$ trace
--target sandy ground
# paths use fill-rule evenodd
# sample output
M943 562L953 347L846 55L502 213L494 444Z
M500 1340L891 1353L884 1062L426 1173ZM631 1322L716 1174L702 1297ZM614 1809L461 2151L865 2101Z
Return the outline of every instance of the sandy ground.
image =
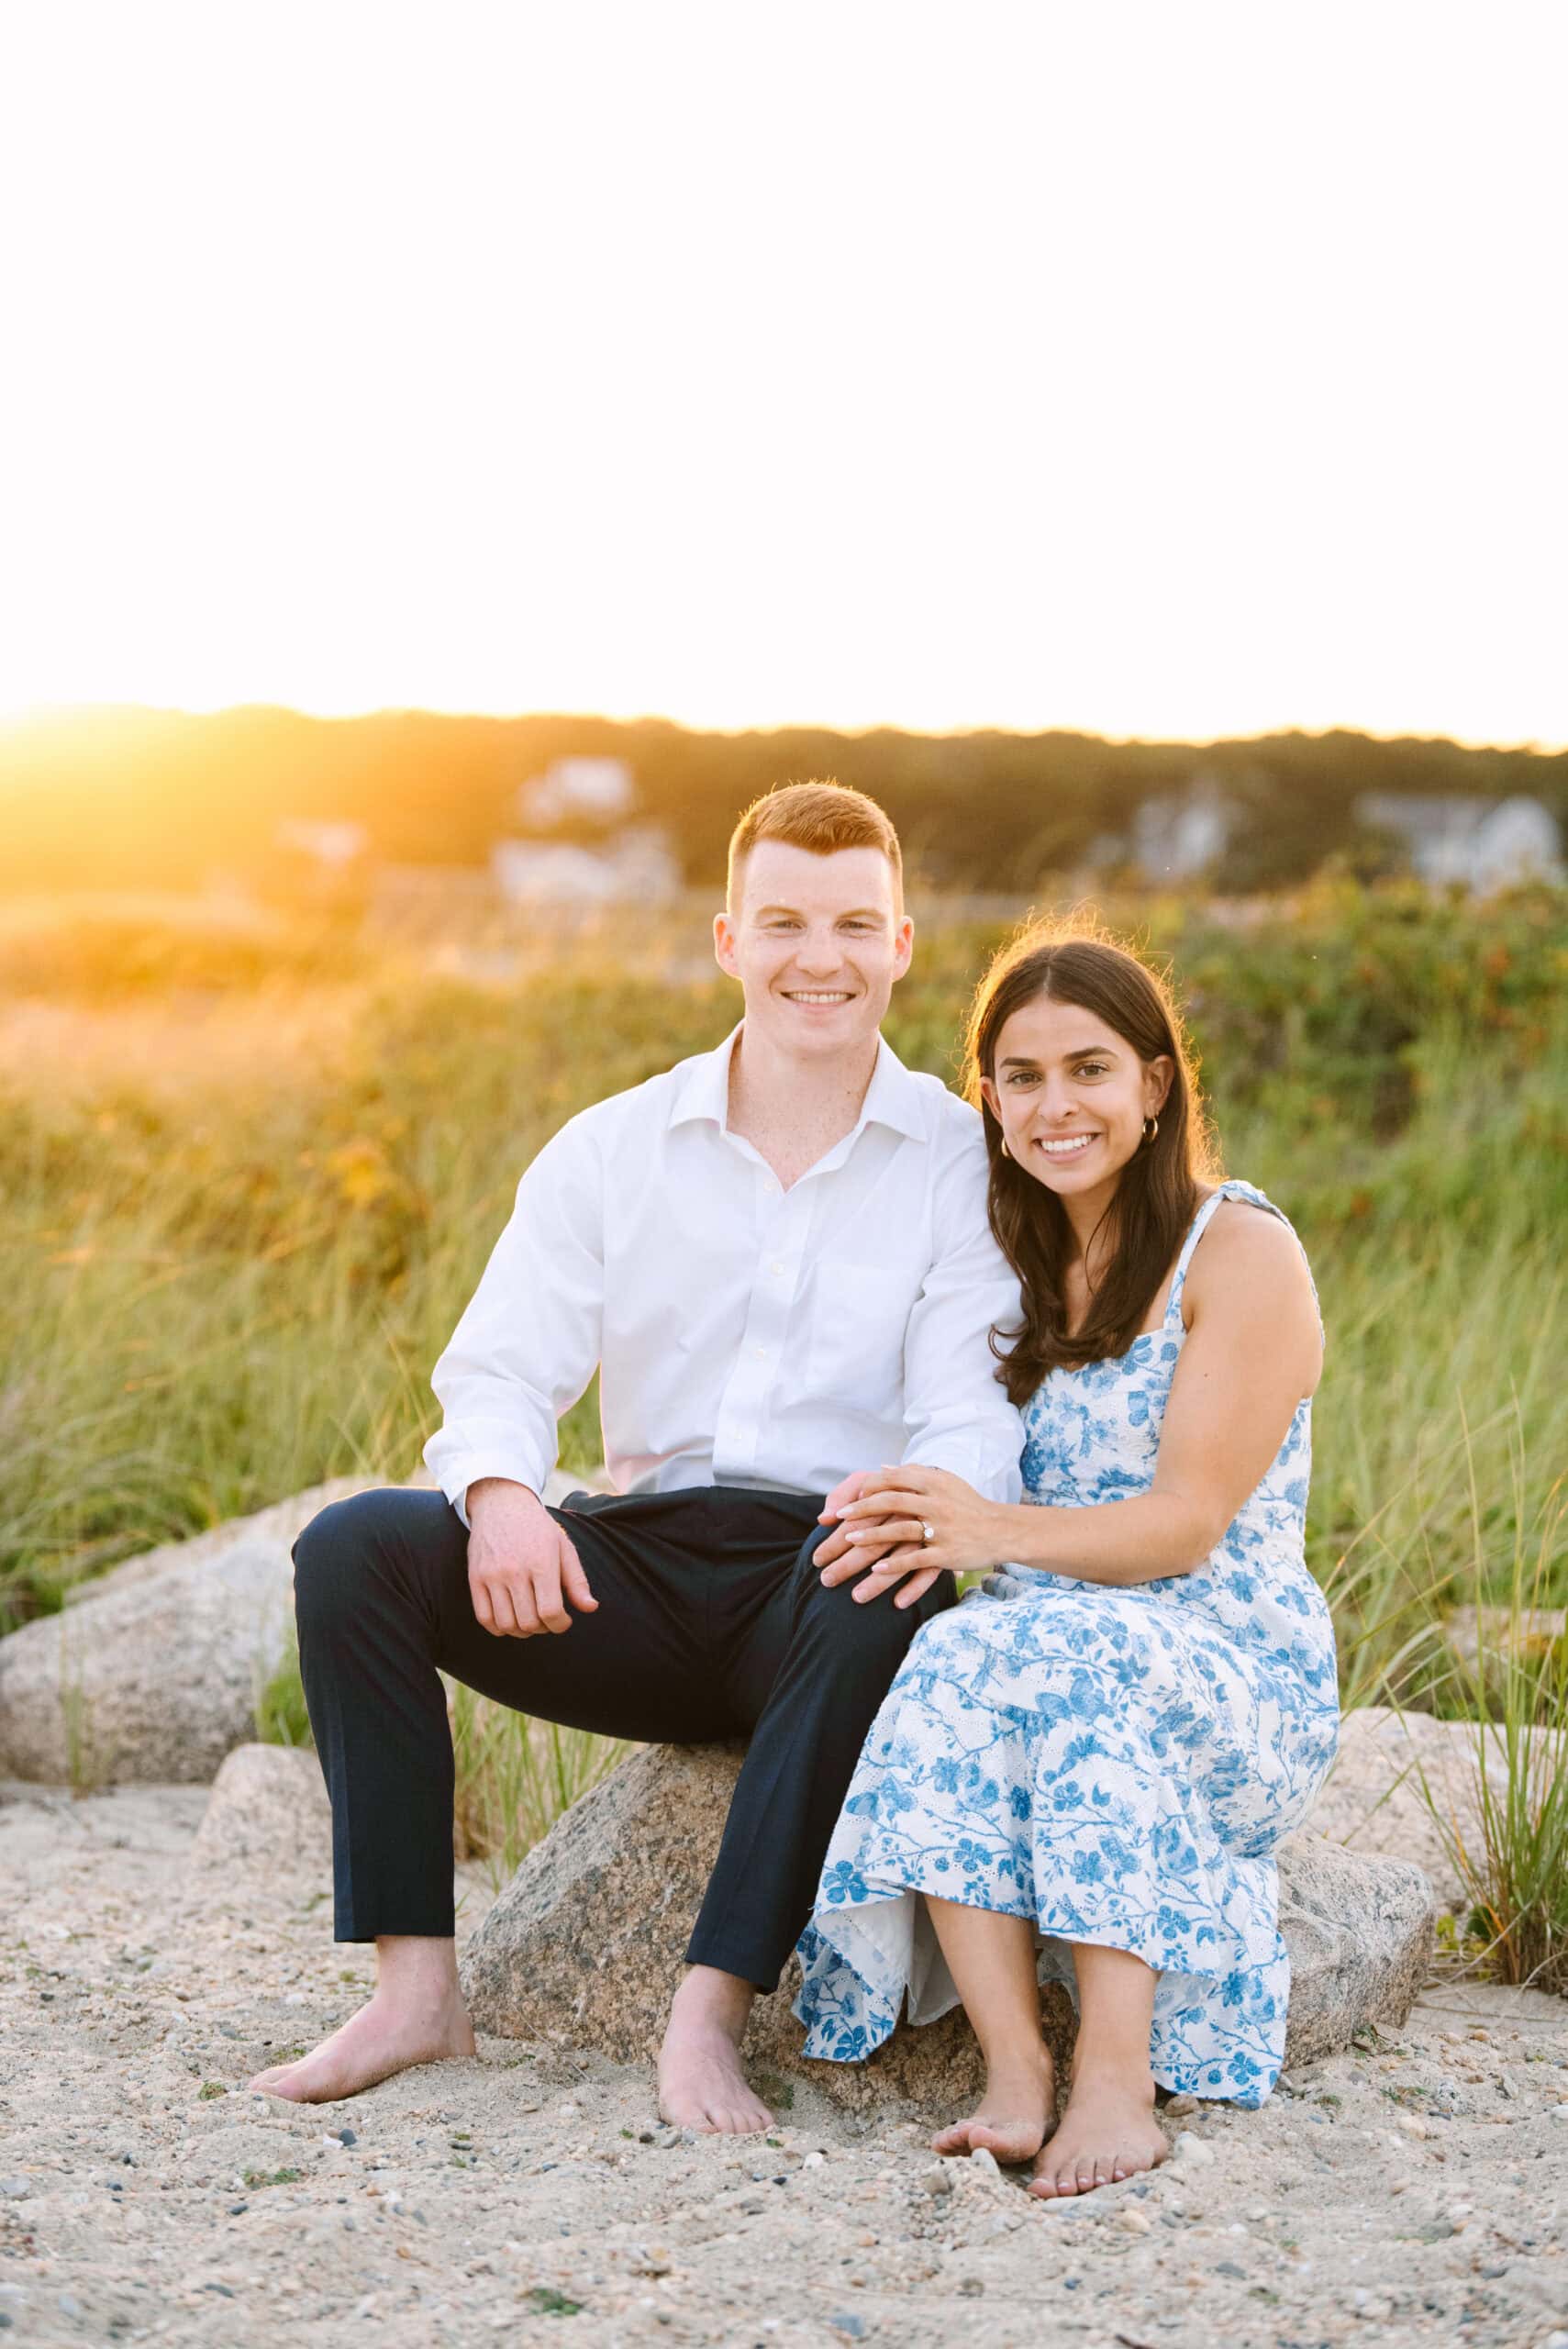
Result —
M204 1788L126 1788L88 1798L13 1786L0 1801L0 1870L7 1925L0 1974L0 2336L22 2343L465 2343L504 2335L550 2342L794 2344L1071 2342L1093 2349L1205 2349L1215 2341L1296 2349L1344 2341L1568 2347L1568 2009L1546 1997L1442 1987L1425 1999L1404 2035L1311 2068L1255 2115L1218 2108L1166 2121L1180 2153L1151 2178L1048 2209L985 2162L940 2165L907 2120L861 2126L800 2089L766 2141L689 2140L658 2125L646 2077L556 2043L485 2041L478 2060L423 2069L338 2107L292 2110L245 2094L250 2070L313 2041L344 2016L369 1976L368 1953L329 1943L325 1886L306 1880L202 1879L189 1859ZM472 1931L486 1896L474 1878L463 1915Z

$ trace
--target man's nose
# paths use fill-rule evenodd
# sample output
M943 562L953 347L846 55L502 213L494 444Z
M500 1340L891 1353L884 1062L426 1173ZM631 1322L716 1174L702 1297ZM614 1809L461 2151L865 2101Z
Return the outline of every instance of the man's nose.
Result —
M797 949L795 960L802 968L816 974L836 973L841 963L841 953L838 941L828 933L808 934Z

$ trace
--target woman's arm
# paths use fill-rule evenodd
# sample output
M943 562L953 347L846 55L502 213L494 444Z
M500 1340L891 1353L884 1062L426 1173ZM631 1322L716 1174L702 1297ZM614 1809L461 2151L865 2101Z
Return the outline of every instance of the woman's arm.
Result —
M867 1538L884 1540L895 1523L908 1545L878 1562L901 1575L916 1551L925 1563L963 1572L1001 1563L1017 1563L1108 1585L1129 1586L1191 1571L1207 1557L1279 1452L1297 1404L1315 1389L1322 1364L1321 1333L1306 1265L1294 1237L1280 1220L1241 1202L1225 1202L1194 1253L1183 1298L1188 1333L1173 1379L1152 1484L1147 1493L1090 1508L1002 1506L984 1501L960 1479L917 1465L885 1471L845 1513L846 1531L865 1526ZM831 1568L823 1580L846 1578L855 1571L852 1547L840 1572ZM921 1543L922 1521L933 1527L933 1542ZM855 1596L875 1597L869 1576Z

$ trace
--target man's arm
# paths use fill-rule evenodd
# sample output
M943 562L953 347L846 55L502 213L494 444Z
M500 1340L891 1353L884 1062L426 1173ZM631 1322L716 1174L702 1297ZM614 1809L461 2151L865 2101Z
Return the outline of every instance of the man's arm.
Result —
M990 1230L986 1208L987 1170L983 1146L957 1152L939 1181L934 1206L934 1257L909 1318L905 1348L905 1415L906 1437L902 1462L949 1469L990 1499L1010 1503L1019 1500L1024 1435L1020 1416L996 1377L997 1362L988 1343L993 1327L1015 1328L1021 1315L1018 1283ZM877 1564L899 1544L850 1546L841 1530L831 1534L816 1553L816 1564L830 1586ZM825 1517L861 1495L869 1474L860 1470L829 1495ZM911 1572L907 1564L885 1579L872 1574L854 1594L869 1600ZM895 1603L911 1605L935 1579L934 1571L913 1575Z
M584 1393L600 1359L603 1311L603 1191L600 1155L584 1119L577 1118L545 1145L520 1179L514 1208L471 1301L432 1373L432 1386L444 1411L443 1427L426 1443L424 1458L466 1526L468 1488L486 1479L503 1479L540 1493L558 1453L557 1419Z
M939 1182L935 1205L933 1261L910 1316L905 1354L905 1461L959 1474L986 1498L1012 1504L1021 1497L1022 1419L996 1376L998 1363L989 1345L993 1328L1016 1328L1022 1314L1018 1283L991 1231L987 1213L988 1173L983 1147L958 1154Z

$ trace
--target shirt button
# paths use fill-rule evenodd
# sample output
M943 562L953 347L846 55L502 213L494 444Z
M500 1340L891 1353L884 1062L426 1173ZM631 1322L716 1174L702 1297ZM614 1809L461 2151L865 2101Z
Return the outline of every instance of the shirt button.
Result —
M768 1351L766 1347L759 1345L755 1348L755 1352L758 1357L762 1358L766 1358Z
M770 1268L773 1275L782 1276L784 1271L784 1265L779 1262L774 1262Z

